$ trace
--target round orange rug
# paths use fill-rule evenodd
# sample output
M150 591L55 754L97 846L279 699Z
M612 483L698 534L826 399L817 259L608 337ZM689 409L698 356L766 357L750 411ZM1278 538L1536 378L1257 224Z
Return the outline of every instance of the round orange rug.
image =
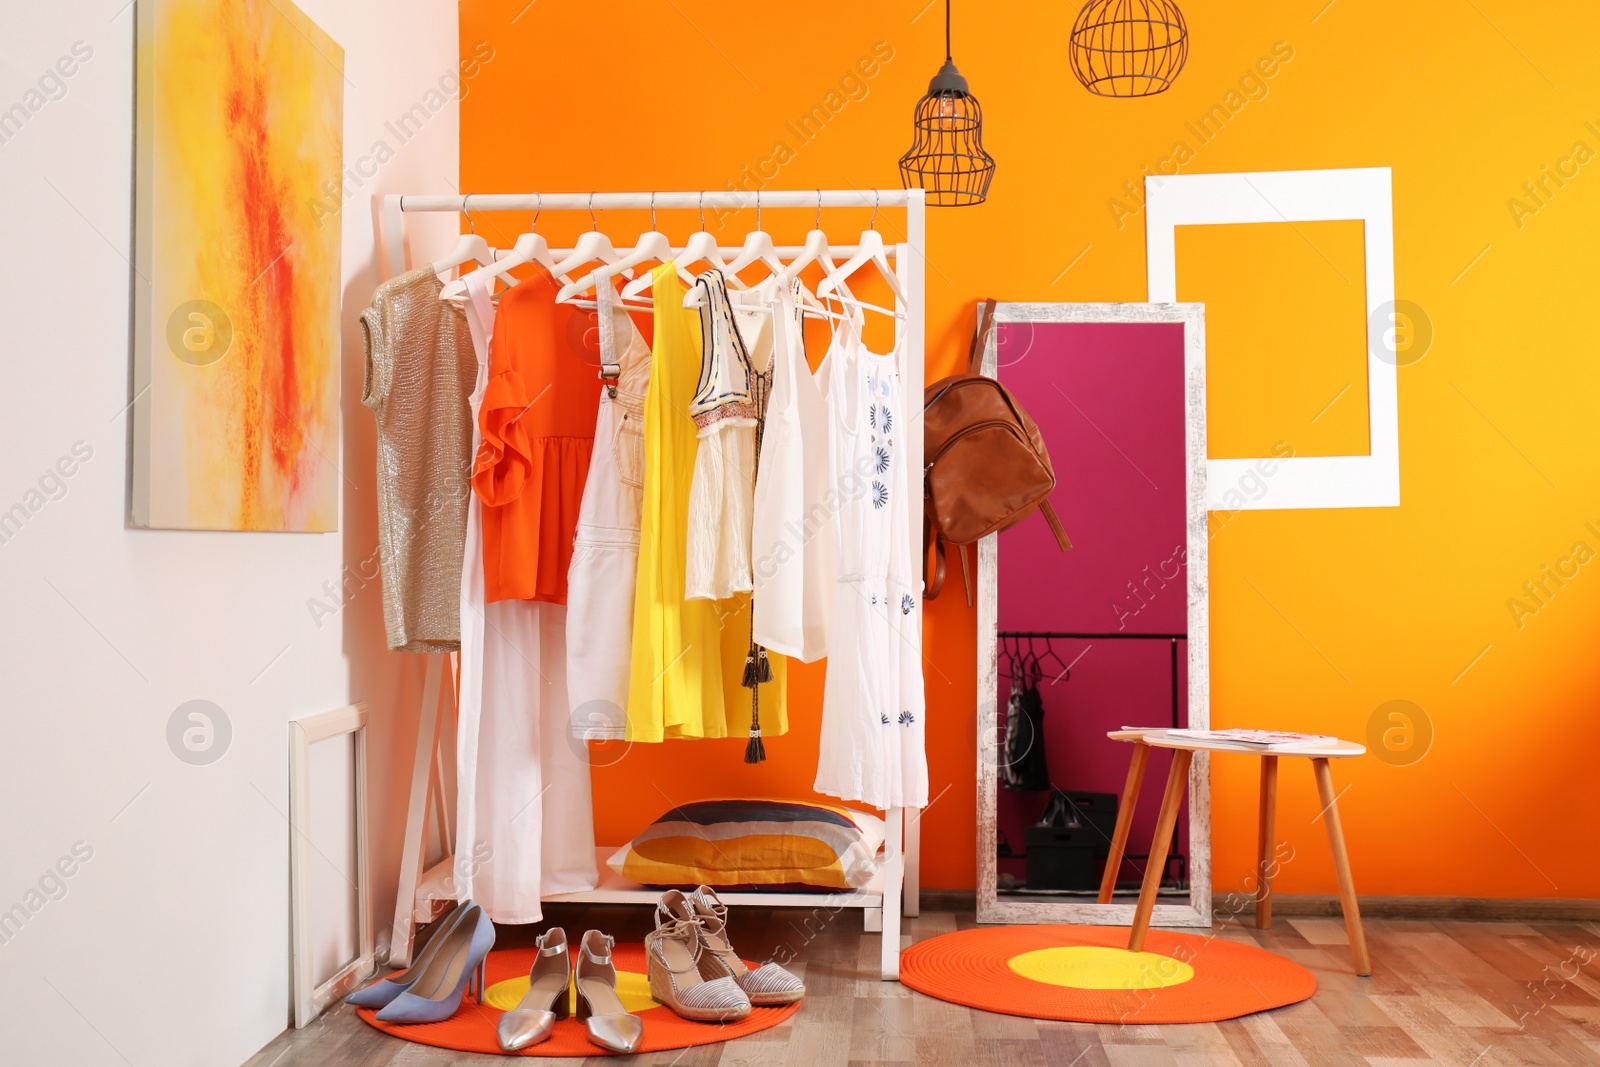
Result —
M457 1051L503 1055L547 1057L581 1057L613 1054L589 1042L585 1025L573 1015L556 1023L550 1040L512 1054L501 1051L495 1029L503 1012L516 1006L527 989L527 978L537 951L533 946L491 952L487 960L487 988L483 1005L465 995L455 1015L439 1023L407 1025L376 1021L376 1010L356 1009L361 1019L385 1033L414 1042ZM644 1036L637 1053L657 1052L726 1041L775 1027L799 1010L801 1003L780 1007L754 1007L744 1020L722 1024L685 1020L649 996L646 957L642 945L617 943L612 952L618 975L618 993L625 1007L644 1021Z
M993 1012L1036 1018L1096 1023L1149 1024L1207 1022L1233 1018L1302 1001L1315 993L1315 977L1302 966L1265 950L1220 938L1150 929L1143 953L1128 952L1128 928L1073 925L1035 925L977 928L934 937L909 947L901 955L900 980L904 985L938 999Z

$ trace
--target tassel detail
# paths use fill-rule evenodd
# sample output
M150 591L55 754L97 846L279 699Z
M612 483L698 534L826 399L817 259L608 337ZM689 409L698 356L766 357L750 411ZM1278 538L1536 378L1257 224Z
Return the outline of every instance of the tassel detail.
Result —
M766 755L761 733L758 727L753 727L745 751L744 762L748 764L755 764L765 761Z
M758 646L753 646L747 656L742 678L743 687L753 689L762 684L769 684L774 680L771 664L765 649Z

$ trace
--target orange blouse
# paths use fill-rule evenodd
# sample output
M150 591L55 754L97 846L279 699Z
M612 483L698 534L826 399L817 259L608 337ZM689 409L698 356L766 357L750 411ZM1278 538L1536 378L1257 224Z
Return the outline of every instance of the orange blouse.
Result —
M582 309L554 302L558 287L546 270L535 265L535 273L500 297L489 353L489 378L479 414L481 441L471 481L481 502L483 554L487 602L520 599L565 604L574 536L592 449L600 392L597 354L590 350L587 316Z

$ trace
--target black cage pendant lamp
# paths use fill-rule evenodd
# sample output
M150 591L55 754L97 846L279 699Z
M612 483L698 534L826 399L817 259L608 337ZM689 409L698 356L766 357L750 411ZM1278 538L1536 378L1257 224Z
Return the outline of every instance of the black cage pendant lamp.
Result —
M950 45L950 1L946 0L946 59L914 111L914 143L899 161L903 188L920 187L926 191L926 202L931 206L969 206L985 201L996 163L982 145L982 108L952 61Z

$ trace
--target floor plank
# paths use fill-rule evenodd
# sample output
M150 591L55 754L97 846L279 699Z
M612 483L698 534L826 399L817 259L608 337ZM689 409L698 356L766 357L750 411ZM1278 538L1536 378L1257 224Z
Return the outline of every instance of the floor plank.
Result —
M804 1009L780 1026L742 1040L620 1060L606 1057L539 1060L560 1067L870 1067L1409 1067L1428 1062L1474 1067L1600 1063L1600 932L1584 924L1385 920L1366 923L1375 973L1369 979L1353 976L1342 924L1336 919L1290 918L1263 932L1235 921L1217 923L1216 937L1274 951L1311 969L1319 986L1311 1001L1241 1019L1184 1026L1076 1024L987 1013L933 999L877 977L880 937L863 933L855 911L744 909L729 924L735 945L748 957L789 959L809 991ZM465 1055L394 1039L363 1024L352 1010L340 1004L303 1031L288 1030L250 1059L244 1067L486 1067L507 1062L501 1057ZM627 940L641 940L651 921L645 908L570 905L551 908L550 922L565 926L572 941L591 925ZM903 923L906 944L976 925L970 912L932 911ZM530 944L536 929L502 928L501 944Z

